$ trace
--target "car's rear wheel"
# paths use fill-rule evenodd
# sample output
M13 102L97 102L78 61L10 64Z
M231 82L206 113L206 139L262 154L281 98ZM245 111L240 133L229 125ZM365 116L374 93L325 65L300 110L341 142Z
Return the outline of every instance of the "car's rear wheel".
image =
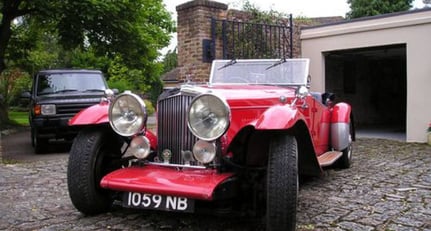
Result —
M77 136L73 143L70 152L67 173L67 181L70 198L74 206L81 212L88 215L96 214L108 211L111 207L113 200L112 196L109 190L101 188L99 183L103 176L112 171L122 166L118 162L121 152L121 145L110 130L106 129L97 129L89 128L81 131Z
M270 144L267 175L267 183L266 196L267 200L266 207L266 230L295 230L296 226L296 216L298 187L298 166L297 158L298 152L297 143L295 137L287 135L278 135L273 138Z
M338 161L338 167L344 169L349 168L351 164L352 158L353 144L352 131L353 131L351 122L350 121L349 126L350 130L348 140L349 138L349 141L348 146L344 149L342 151L342 156Z

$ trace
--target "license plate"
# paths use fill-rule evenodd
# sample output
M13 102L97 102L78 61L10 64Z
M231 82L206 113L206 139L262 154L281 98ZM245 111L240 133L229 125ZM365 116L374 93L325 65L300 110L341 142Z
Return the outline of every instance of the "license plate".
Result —
M141 193L131 192L127 192L123 194L123 207L146 209L161 210L169 211L194 212L194 200L188 198L182 197L169 196L153 194Z

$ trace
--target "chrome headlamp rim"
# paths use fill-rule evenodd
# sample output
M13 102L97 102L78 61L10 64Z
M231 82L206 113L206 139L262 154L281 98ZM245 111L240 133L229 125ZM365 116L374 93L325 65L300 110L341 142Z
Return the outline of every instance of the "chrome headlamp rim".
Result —
M215 94L211 93L204 93L195 97L191 102L188 108L187 113L187 124L189 129L192 133L195 136L201 140L206 141L213 141L219 138L224 135L230 126L231 115L231 111L229 106L225 99ZM226 113L225 117L226 123L223 129L219 131L216 135L209 137L199 133L191 124L190 121L191 110L195 103L199 100L203 98L204 97L213 97L218 100L220 104L218 105L222 106L222 110Z
M133 136L140 133L144 128L145 127L148 115L147 114L145 103L139 96L129 91L124 91L126 92L122 93L114 98L111 103L110 103L108 112L109 122L113 130L119 135L128 137ZM113 117L113 111L119 100L124 98L125 97L130 97L131 100L135 101L137 104L138 109L141 113L143 118L141 119L141 123L137 126L131 131L123 131L116 125L114 120Z

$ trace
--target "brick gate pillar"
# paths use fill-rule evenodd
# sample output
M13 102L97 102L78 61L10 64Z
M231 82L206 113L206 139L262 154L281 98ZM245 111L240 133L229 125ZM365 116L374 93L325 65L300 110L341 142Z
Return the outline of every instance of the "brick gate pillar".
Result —
M203 61L203 39L211 39L211 18L225 18L228 7L226 4L208 0L194 0L180 5L176 7L178 17L177 19L178 63L179 73L178 80L181 82L188 80L195 82L203 82L208 81L211 64Z

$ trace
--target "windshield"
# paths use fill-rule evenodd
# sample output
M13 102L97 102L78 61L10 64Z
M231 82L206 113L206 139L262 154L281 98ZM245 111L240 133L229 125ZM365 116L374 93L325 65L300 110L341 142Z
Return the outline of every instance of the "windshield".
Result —
M38 76L37 85L37 95L42 95L59 93L72 92L97 91L103 92L106 88L106 84L104 79L102 75L97 73L55 73L53 74L44 74Z
M211 84L258 84L281 85L307 85L307 80L309 68L309 59L284 59L280 60L270 59L263 59L261 60L215 60L212 65L210 81Z

